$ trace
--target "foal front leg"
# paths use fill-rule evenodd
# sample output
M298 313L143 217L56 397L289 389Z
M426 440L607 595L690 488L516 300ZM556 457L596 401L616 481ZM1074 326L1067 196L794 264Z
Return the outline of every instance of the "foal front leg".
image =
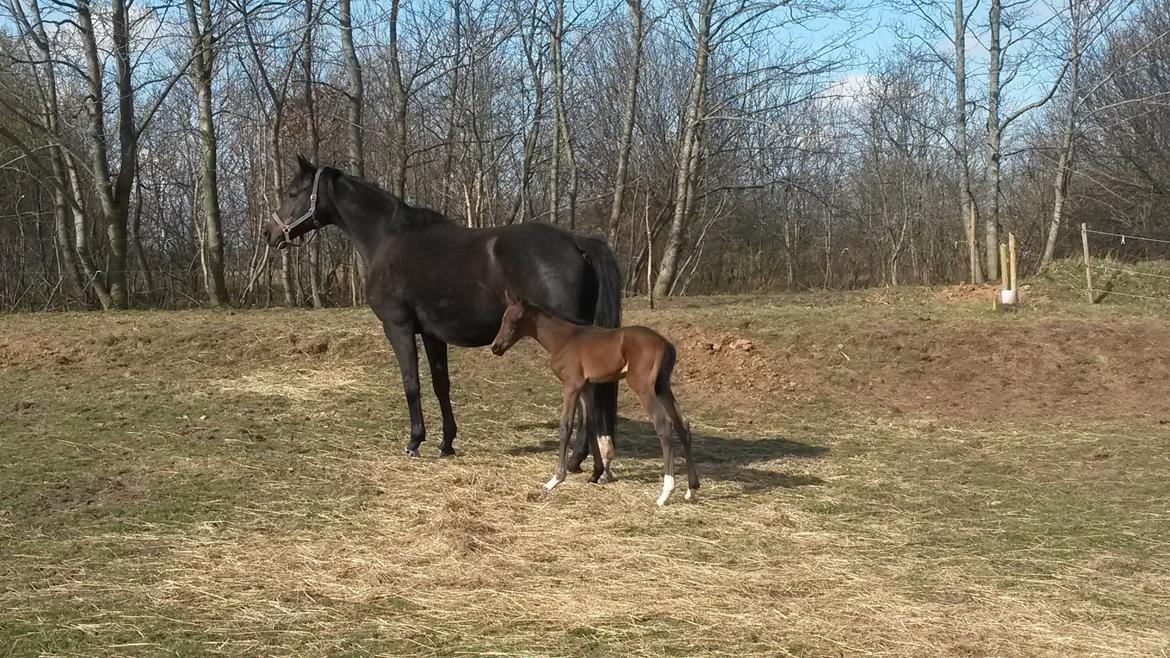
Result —
M562 414L560 422L560 440L557 466L554 475L544 486L544 491L550 491L564 481L567 475L567 463L569 441L572 433L580 391L579 387L566 384L564 388Z
M406 450L407 456L418 457L420 444L425 440L425 428L421 406L421 395L418 368L417 345L412 327L392 324L384 324L384 330L396 356L399 366L411 421L411 438Z

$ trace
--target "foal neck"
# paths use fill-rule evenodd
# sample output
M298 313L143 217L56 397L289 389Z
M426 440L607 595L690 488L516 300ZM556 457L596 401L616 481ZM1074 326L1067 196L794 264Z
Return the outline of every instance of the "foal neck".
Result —
M555 353L567 341L573 332L575 325L569 322L553 316L543 309L534 309L532 317L532 336L548 353Z

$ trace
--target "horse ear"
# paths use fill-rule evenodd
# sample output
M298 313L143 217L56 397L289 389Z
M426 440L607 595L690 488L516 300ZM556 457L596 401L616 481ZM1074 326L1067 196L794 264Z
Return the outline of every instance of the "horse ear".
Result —
M298 164L302 172L309 173L314 173L317 168L302 155L298 154L297 159Z
M504 292L504 297L506 305L510 306L517 303L517 298L515 294L510 289L506 288Z

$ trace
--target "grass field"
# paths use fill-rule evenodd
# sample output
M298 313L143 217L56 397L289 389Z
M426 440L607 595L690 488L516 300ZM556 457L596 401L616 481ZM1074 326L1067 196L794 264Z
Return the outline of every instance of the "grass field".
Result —
M0 655L522 655L526 656L861 655L1129 656L1170 654L1170 327L1163 306L1086 305L1043 295L1017 314L993 314L987 290L951 289L811 296L684 299L652 312L632 301L626 322L651 324L674 338L681 349L675 389L694 429L702 486L698 503L655 508L660 468L656 438L624 390L615 483L595 486L578 474L548 497L537 493L552 472L559 389L530 341L499 359L484 349L452 351L458 458L437 458L438 408L425 383L429 439L420 460L401 455L409 426L392 355L368 310L151 313L0 316Z

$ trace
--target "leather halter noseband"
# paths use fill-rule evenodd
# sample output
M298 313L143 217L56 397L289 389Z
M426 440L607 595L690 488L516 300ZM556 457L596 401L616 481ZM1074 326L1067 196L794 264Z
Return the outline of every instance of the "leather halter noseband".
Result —
M321 224L316 219L316 215L319 183L323 168L318 168L315 172L308 210L299 217L289 223L285 223L279 216L278 212L272 212L272 218L281 228L284 234L286 243L291 245L295 244L291 236L291 232L297 227L303 223L312 220L312 228L317 229L321 228Z

